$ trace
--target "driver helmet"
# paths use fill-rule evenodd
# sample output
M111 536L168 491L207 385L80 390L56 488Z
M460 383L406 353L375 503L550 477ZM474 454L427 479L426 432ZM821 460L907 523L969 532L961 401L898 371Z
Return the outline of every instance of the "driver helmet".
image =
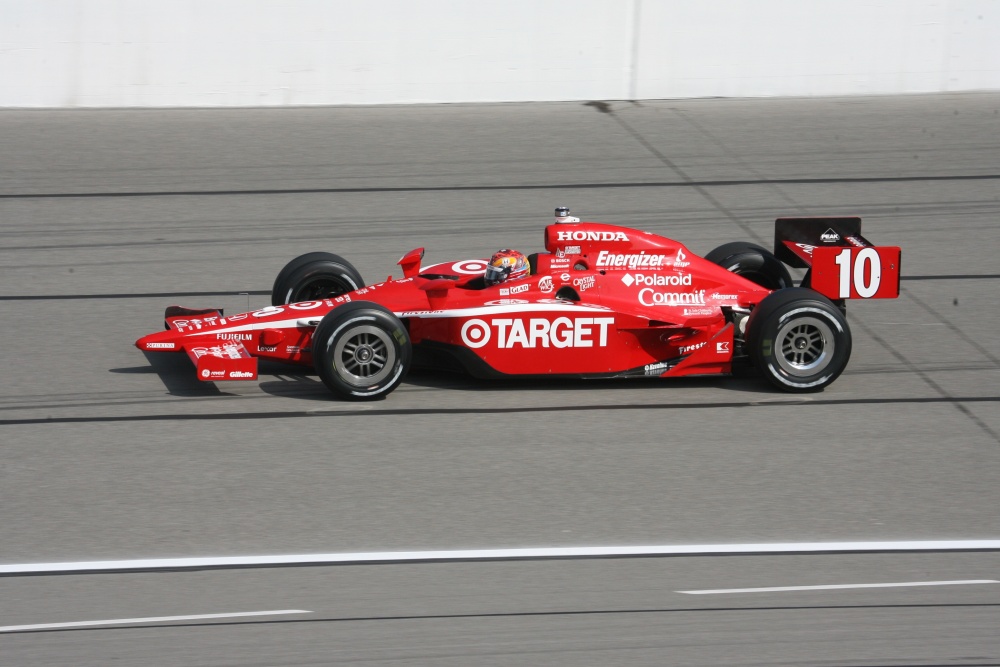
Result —
M489 261L484 276L487 287L509 281L518 280L528 276L530 272L530 267L526 256L518 251L510 249L502 249L493 254Z

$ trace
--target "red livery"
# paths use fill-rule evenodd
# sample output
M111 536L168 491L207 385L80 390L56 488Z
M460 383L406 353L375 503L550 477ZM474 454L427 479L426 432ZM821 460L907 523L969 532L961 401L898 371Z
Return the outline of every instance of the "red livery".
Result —
M845 299L895 298L899 294L900 248L873 245L860 234L860 218L781 218L776 221L775 253L750 243L728 243L701 258L676 241L644 231L578 220L560 207L556 223L545 228L545 252L524 256L506 248L492 258L453 261L422 267L423 248L410 251L399 260L404 277L367 286L355 268L339 256L320 252L299 256L284 267L275 280L271 306L256 311L227 316L220 311L169 307L165 314L166 330L139 338L135 346L149 352L186 352L195 365L198 378L207 381L256 379L258 357L314 367L334 394L353 399L379 399L395 389L413 364L464 371L478 377L534 376L609 377L666 377L732 373L736 366L756 367L774 386L787 391L817 391L832 383L848 363L852 338L845 316ZM785 265L809 270L796 288Z

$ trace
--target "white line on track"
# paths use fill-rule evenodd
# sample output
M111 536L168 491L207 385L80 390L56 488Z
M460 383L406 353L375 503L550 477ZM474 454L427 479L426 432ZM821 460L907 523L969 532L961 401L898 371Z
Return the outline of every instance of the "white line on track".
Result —
M954 581L912 582L888 583L854 584L830 585L795 586L756 588L729 589L677 591L679 593L694 595L774 592L804 591L823 590L876 588L932 586L963 585L988 584L1000 583L996 580L958 580Z
M338 565L493 560L529 560L575 558L742 555L903 552L1000 550L1000 540L952 540L946 541L846 542L641 546L569 547L432 551L342 553L255 556L241 556L40 563L0 564L0 575L37 575L49 573L94 573L98 572L202 569L211 568L240 568L303 565Z
M10 632L32 630L111 625L148 623L193 620L216 619L256 616L263 616L312 613L306 610L273 610L269 611L241 612L219 614L210 614L156 617L85 621L13 626L0 626L0 632Z

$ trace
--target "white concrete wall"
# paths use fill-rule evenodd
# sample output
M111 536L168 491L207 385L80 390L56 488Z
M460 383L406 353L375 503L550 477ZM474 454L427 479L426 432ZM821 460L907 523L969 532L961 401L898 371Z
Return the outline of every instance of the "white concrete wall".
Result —
M238 106L673 98L717 96L834 95L1000 89L1000 0L0 0L0 107Z

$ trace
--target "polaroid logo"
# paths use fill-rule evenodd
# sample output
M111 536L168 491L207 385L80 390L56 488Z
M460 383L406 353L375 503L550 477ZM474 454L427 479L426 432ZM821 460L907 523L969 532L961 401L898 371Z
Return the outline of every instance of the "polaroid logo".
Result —
M839 234L831 228L827 230L820 235L820 240L825 243L835 243L839 242L841 238Z
M645 288L639 291L639 302L645 306L667 306L690 305L705 305L705 290L700 290L693 292L663 292L657 291L651 288Z
M666 275L647 275L641 273L627 274L621 280L628 286L635 284L650 286L688 286L692 285L692 278L691 274Z
M659 267L668 265L669 261L665 255L647 254L643 251L637 254L626 254L612 253L602 250L599 254L596 263L597 268L626 268L630 269Z
M598 231L557 231L557 241L614 241L629 242L628 236L622 232Z
M255 375L251 372L241 371L231 371L228 377L232 379L252 379Z
M495 340L497 349L530 348L574 348L607 347L608 327L614 324L614 317L579 318L559 317L551 321L543 318L494 318L488 322L479 318L470 319L462 326L461 335L463 342L469 347L475 349L481 348Z
M150 343L146 343L146 349L175 349L175 343L162 343L152 342Z

